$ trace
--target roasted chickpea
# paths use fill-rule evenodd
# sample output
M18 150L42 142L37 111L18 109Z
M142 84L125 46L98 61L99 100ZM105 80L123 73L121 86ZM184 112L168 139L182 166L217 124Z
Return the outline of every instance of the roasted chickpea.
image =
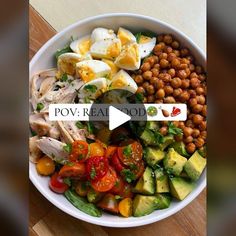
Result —
M167 58L169 62L172 62L174 58L175 60L176 56L175 53L171 52L173 53L169 53Z
M158 78L156 77L152 77L150 81L151 84L155 86L156 82L157 84Z
M180 64L180 60L178 58L174 58L171 62L172 67L174 67L175 69L179 69L178 68Z
M149 85L150 85L149 82L144 82L142 85L142 87L146 90Z
M167 96L172 94L174 90L173 89L171 86L168 85L164 87L165 94L167 95Z
M143 74L143 78L146 80L150 80L152 77L152 72L150 71L145 71Z
M173 40L172 36L168 34L163 37L163 41L167 44L171 44Z
M187 69L188 68L188 64L184 63L182 63L180 64L178 69L183 70Z
M157 40L159 41L157 42L162 42L164 37L164 35L158 35Z
M176 73L174 68L172 68L168 70L168 74L173 78L174 77Z
M137 84L139 84L143 83L143 77L141 75L137 75L137 77L136 75L134 79Z
M207 113L207 105L204 105L202 111L202 115L206 117Z
M181 87L182 83L181 79L177 77L173 78L171 81L171 85L173 88L177 88Z
M187 79L183 79L182 81L182 85L180 86L184 89L187 89L190 85L190 81Z
M189 100L190 96L188 92L189 91L184 91L178 96L180 97L178 97L181 102L185 102Z
M183 121L181 121L180 123L179 121L179 126L178 127L182 129L186 126L185 125Z
M149 95L151 95L155 93L155 91L154 86L150 84L151 85L147 86L146 90Z
M141 69L143 72L149 71L151 68L151 67L150 63L146 62L142 64Z
M179 42L177 41L173 41L171 45L174 49L178 49L179 47Z
M195 113L200 113L202 111L203 107L202 105L198 104L197 104L192 107L192 111Z
M195 70L197 74L201 74L202 72L203 71L201 66L196 66Z
M189 127L194 128L194 124L192 120L187 120L185 123L187 127Z
M207 125L206 121L202 121L199 125L199 129L202 131L206 130L207 126Z
M200 125L203 120L203 117L201 115L197 114L196 113L193 117L193 123L196 125Z
M157 99L156 98L155 103L159 104L163 103L163 99Z
M163 42L158 43L156 46L155 46L153 50L154 51L154 55L155 53L156 55L161 52L162 52L162 51L165 47L165 43Z
M182 92L182 89L180 88L176 89L174 89L173 94L173 95L176 99Z
M165 134L166 136L168 132L168 128L165 126L164 126L160 128L159 132L163 135L165 136Z
M189 54L189 50L187 48L183 48L182 50L181 48L180 54L181 52L181 56L183 56L183 57L188 55Z
M145 64L146 62L150 64L151 68L155 63L155 59L151 56L149 57L145 60Z
M156 89L159 89L164 88L164 82L162 80L158 79L156 84L155 85Z
M196 138L200 135L200 131L197 129L193 129L192 135L195 139Z
M192 136L193 129L190 127L184 127L183 129L183 133L185 136L186 137L190 136L191 134Z
M137 93L145 94L145 89L141 86L139 87L138 88L136 92Z
M204 105L205 103L205 97L202 95L200 95L196 97L197 100L199 104Z
M206 140L207 136L207 131L201 131L200 136L202 139Z
M143 99L143 103L147 103L147 97L144 97Z
M197 73L196 72L192 72L190 75L190 78L198 78L199 77Z
M164 103L175 103L175 98L171 96L166 96L168 97L164 98Z
M164 59L162 59L161 58L160 63L161 68L166 68L170 65L169 64L168 60Z
M183 140L183 135L181 134L177 135L174 136L175 140L175 141L179 142Z
M189 154L191 154L195 152L196 148L195 144L193 143L189 143L186 145L186 149Z
M147 102L149 103L153 103L155 100L155 96L153 95L149 95L147 98Z
M171 53L173 51L172 47L167 46L164 50L167 54Z
M158 63L154 64L153 68L155 68L159 70L160 69L160 65L161 64Z
M200 137L198 137L194 142L197 148L201 148L205 143L204 139Z
M199 95L204 95L205 91L203 87L197 87L196 89L196 93Z
M199 80L203 82L204 81L206 80L206 75L202 74L199 75Z
M195 70L195 65L194 64L190 64L189 67L189 68L191 72Z
M183 69L181 71L180 69L177 73L177 75L180 79L184 79L187 78L187 74L185 70Z
M159 89L156 93L156 98L157 98L161 99L165 97L165 93L164 89L160 88L162 89Z
M193 137L191 136L187 136L189 137L184 138L183 142L184 140L184 143L189 144L187 143L192 143L193 141Z
M173 54L174 52L176 56L179 57L180 55L180 51L178 50L173 50Z
M167 73L163 73L162 79L165 83L169 83L171 80L171 76Z
M194 77L195 78L191 78L190 81L191 87L195 89L196 88L200 85L200 82L198 78Z
M192 89L190 90L188 90L190 95L190 98L195 98L196 96L196 91Z

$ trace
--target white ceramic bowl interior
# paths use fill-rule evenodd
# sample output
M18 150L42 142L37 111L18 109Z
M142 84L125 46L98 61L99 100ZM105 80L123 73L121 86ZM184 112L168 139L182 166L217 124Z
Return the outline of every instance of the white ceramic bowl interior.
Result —
M157 34L164 33L170 33L182 43L180 44L189 48L199 64L205 67L206 65L206 58L204 54L194 42L181 32L173 27L156 19L149 17L135 14L125 13L112 13L88 18L78 22L68 27L49 40L37 53L30 62L30 79L36 73L47 68L55 67L55 62L54 55L57 49L64 47L69 42L71 35L75 38L79 38L90 33L96 27L104 27L116 30L121 26L128 29L132 32L151 31ZM152 223L161 220L174 214L183 208L199 195L206 185L206 170L198 181L196 187L193 192L182 201L173 201L168 209L161 210L157 210L151 214L143 217L136 217L124 218L105 213L103 213L102 217L98 218L87 215L76 208L62 195L57 194L51 191L48 186L49 177L42 177L38 175L34 164L30 163L29 166L29 171L30 179L39 191L53 204L65 212L81 220L99 225L113 227L130 227L139 226Z

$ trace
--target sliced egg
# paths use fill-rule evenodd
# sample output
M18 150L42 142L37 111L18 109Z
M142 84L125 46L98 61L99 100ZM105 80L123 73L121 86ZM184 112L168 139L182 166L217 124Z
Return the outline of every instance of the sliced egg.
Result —
M74 53L63 53L65 54L61 54L58 58L57 64L58 68L60 74L64 74L65 73L69 75L74 75L76 71L76 63L80 62L82 59L81 55Z
M106 39L112 39L116 38L116 36L113 30L104 28L96 28L92 31L91 38L92 43Z
M115 63L118 67L123 69L130 70L135 70L139 69L141 60L140 55L139 49L139 45L138 44L134 42L135 43L130 43L123 46L120 55L116 58Z
M142 59L147 56L151 53L156 44L156 38L154 37L152 38L145 36L142 35L140 38L139 42L139 46L140 54Z
M90 35L86 35L88 36L85 36L79 39L74 41L70 44L70 48L76 53L83 55L86 55L89 51L91 46L91 42Z
M96 58L102 58L114 60L120 53L121 51L121 44L120 40L115 38L116 39L108 38L110 39L105 39L98 41L93 44L92 45L90 49L91 55Z
M111 71L111 69L105 62L98 60L85 60L76 64L76 75L81 78L84 82L88 82L95 79L99 77L108 77Z
M117 36L121 41L122 45L124 45L128 43L135 42L136 42L136 37L128 30L121 27L120 27L118 31Z
M101 60L106 63L111 69L110 77L108 78L110 78L118 72L118 68L112 60L104 59Z
M134 80L132 78L128 73L123 70L121 70L112 78L111 83L109 87L111 89L123 89L131 92L134 93L136 92L138 87Z
M78 93L78 97L83 99L87 98L88 99L95 99L101 95L103 93L107 91L108 87L109 84L107 79L105 78L97 78L85 84L80 88Z

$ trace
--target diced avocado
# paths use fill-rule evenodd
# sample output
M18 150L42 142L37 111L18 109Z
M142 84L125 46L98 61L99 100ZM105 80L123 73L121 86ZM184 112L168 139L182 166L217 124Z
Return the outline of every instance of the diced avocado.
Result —
M144 216L149 214L153 212L157 207L157 200L156 196L152 196L136 195L133 202L133 216L136 217Z
M171 196L168 194L164 194L166 193L162 194L159 193L155 194L155 195L157 199L157 208L155 209L164 209L169 207L171 202Z
M97 202L102 198L103 194L103 193L95 191L95 190L91 188L88 192L87 194L87 198L88 202L95 203Z
M166 156L163 161L164 167L168 173L170 173L174 175L179 176L182 171L184 166L187 161L187 159L179 154L172 148L170 148Z
M173 196L179 200L183 200L194 188L195 184L192 182L180 177L172 177L174 178L170 178L170 189L172 196Z
M140 137L145 145L151 145L156 146L158 145L157 141L155 137L155 135L151 130L145 129L144 129Z
M154 171L155 175L156 183L156 192L159 193L164 193L169 192L169 188L168 177L161 168L159 168Z
M165 152L161 151L159 148L155 147L147 147L145 150L145 159L147 163L150 167L155 168L158 163L163 160L165 156Z
M199 154L203 157L206 157L206 145L202 147L198 150Z
M151 195L155 193L155 187L153 175L152 169L150 167L146 167L145 171L144 171L143 175L138 181L136 185L133 190L134 192L144 194Z
M168 136L164 136L163 141L164 142L159 145L160 150L162 150L162 151L166 149L168 146L174 142L174 137L171 135L166 135Z
M181 155L187 157L189 157L190 156L186 150L185 145L183 142L175 142L170 146L174 148L176 152L177 152Z
M194 153L185 164L184 167L184 169L188 176L194 181L195 181L199 178L203 171L206 165L206 159L201 156L198 152L199 151L195 151Z
M159 123L155 121L147 121L146 126L147 129L154 131L158 131L159 129Z

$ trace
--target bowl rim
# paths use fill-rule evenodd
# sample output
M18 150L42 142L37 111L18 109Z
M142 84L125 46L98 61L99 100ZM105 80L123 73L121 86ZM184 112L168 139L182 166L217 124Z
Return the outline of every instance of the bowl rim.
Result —
M126 222L120 221L104 221L99 218L93 217L89 215L80 215L78 218L78 213L74 210L69 209L65 206L61 204L59 200L50 195L47 195L47 193L43 186L39 184L36 177L33 173L31 169L31 165L35 165L34 163L30 163L29 168L29 177L31 181L40 193L55 206L64 212L76 218L93 224L102 226L120 228L141 226L153 223L159 221L168 217L176 213L182 209L195 199L202 191L206 186L206 176L203 180L195 189L194 194L188 196L185 200L181 201L172 209L164 213L159 217L152 217L143 219L141 216L139 220L132 222L127 220ZM168 29L170 29L175 33L185 39L198 53L203 58L206 64L206 55L199 46L194 43L189 37L175 27L167 23L153 17L148 16L134 13L105 13L107 14L102 14L85 18L74 23L66 27L61 31L57 33L44 44L36 53L31 60L29 64L29 73L32 67L46 49L50 45L56 40L62 36L68 31L81 25L91 21L95 21L101 19L113 17L128 17L142 19L150 21L154 23L159 24L163 26ZM31 80L31 78L28 79Z

